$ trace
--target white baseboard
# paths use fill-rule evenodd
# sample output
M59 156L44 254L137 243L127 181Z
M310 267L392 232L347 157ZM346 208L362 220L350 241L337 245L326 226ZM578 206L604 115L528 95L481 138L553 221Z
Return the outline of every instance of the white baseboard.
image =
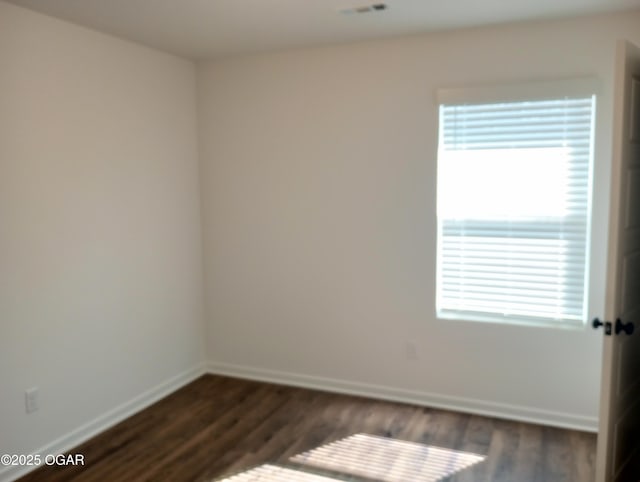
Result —
M383 386L315 376L216 362L209 362L208 373L299 387L399 402L511 420L596 433L598 429L598 418L537 409L533 407L512 405L480 400Z
M156 402L206 373L205 364L200 364L165 381L76 429L33 452L33 455L60 454L68 451ZM8 466L0 470L0 482L11 482L33 470L39 467L28 467Z

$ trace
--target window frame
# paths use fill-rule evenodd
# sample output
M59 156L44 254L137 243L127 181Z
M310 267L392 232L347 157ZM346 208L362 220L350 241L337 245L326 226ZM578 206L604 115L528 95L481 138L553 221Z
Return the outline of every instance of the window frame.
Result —
M436 93L436 107L438 112L437 191L440 199L440 156L443 133L441 106L446 105L482 104L541 101L565 98L585 99L592 98L590 143L588 164L587 187L586 223L584 244L585 248L582 319L574 321L566 319L522 315L502 316L497 313L486 313L468 310L440 309L440 303L443 278L441 252L443 240L443 223L440 216L436 213L437 223L435 302L436 319L496 323L510 325L521 325L567 329L582 329L586 325L590 302L590 280L592 268L592 232L594 191L595 139L599 93L599 82L594 78L574 78L570 79L487 86L438 89Z

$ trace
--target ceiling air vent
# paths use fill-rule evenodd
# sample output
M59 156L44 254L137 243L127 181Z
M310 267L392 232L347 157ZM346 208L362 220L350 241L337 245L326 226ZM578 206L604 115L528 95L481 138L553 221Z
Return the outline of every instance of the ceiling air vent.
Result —
M387 5L383 3L376 3L374 4L364 5L342 9L338 12L345 15L358 14L362 14L374 12L378 12L383 11L387 9Z

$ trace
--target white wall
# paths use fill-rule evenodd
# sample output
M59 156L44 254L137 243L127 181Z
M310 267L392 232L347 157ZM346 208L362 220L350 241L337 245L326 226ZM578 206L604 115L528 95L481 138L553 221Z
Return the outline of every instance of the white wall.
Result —
M611 93L615 40L623 36L640 43L640 12L617 15L501 26L334 47L250 56L202 64L199 74L201 147L210 367L212 371L369 394L595 430L597 421L602 333L590 330L564 330L436 320L434 312L437 113L434 96L436 88L585 76L597 76L603 88L598 103L591 316L602 314L610 144ZM408 360L405 342L416 343L418 360Z
M55 449L74 442L196 375L204 359L202 293L202 267L199 201L195 67L192 63L0 2L0 453L28 453L44 447ZM41 409L31 415L25 415L23 390L33 386L40 387Z
M592 316L602 312L614 39L625 36L640 44L640 13L479 29L343 46L246 57L202 64L200 72L200 123L207 287L207 326L203 320L195 68L188 62L0 2L0 454L63 449L196 376L204 356L206 331L210 370L588 428L596 426L601 335L590 330L566 331L435 320L434 311L436 88L583 75L597 76L602 84L598 118ZM32 386L40 387L41 410L25 415L23 391ZM417 360L406 359L405 342L416 343Z

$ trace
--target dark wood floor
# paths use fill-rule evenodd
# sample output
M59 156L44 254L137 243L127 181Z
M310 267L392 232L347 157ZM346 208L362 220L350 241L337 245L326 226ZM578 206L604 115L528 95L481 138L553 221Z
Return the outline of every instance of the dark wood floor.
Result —
M363 433L487 456L484 460L443 480L450 482L557 482L589 482L593 480L596 436L590 434L395 403L207 375L197 380L145 410L71 451L85 455L85 467L46 467L27 475L21 481L211 481L268 463L298 469L300 474L314 471L338 480L373 480L354 477L349 471L324 471L296 464L289 459L300 453L358 433Z

